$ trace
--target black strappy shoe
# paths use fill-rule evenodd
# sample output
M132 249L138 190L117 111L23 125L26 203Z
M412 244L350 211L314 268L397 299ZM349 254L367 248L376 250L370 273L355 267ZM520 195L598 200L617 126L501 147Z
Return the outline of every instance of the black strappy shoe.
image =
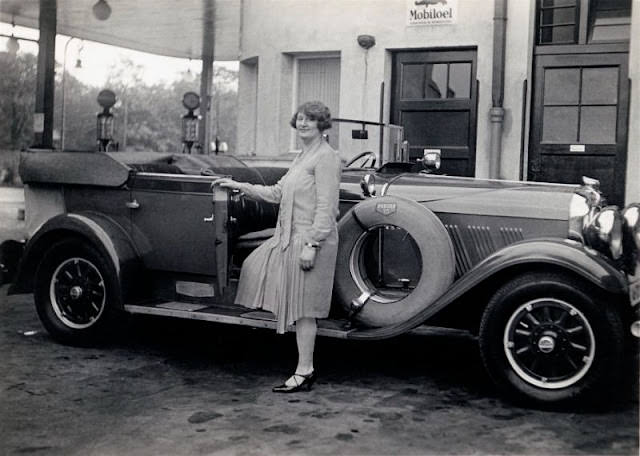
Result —
M300 391L310 391L311 388L316 379L315 370L310 373L305 375L296 373L292 376L296 385L290 386L285 383L281 385L273 387L272 391L276 393L292 393ZM302 378L301 382L298 381L298 378Z

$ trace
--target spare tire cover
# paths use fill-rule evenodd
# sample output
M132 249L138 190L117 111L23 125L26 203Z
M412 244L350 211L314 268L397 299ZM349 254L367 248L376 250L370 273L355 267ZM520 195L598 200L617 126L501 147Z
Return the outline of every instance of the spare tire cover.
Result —
M350 308L351 302L366 292L370 292L371 296L355 317L356 321L364 326L379 327L400 323L414 316L430 304L445 292L453 281L455 272L455 256L451 241L445 227L434 213L417 202L394 196L385 196L366 200L356 205L341 219L338 226L339 230L340 247L338 251L334 284L334 297L347 312ZM402 228L413 238L419 250L418 256L422 265L418 281L414 289L398 300L392 301L383 298L371 284L367 285L361 274L359 265L363 254L363 240L377 228L386 225Z

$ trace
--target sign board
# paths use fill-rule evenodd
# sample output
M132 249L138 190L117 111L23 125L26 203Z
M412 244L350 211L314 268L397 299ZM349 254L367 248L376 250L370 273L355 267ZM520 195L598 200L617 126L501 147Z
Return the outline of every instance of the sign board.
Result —
M406 18L408 26L423 25L454 24L457 22L458 12L457 4L458 0L407 0Z

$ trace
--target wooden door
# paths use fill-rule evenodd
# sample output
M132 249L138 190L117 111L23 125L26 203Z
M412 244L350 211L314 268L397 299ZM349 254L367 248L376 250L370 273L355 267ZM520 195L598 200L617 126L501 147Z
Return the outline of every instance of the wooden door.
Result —
M422 157L424 149L440 149L442 160L442 171L448 175L474 176L475 172L476 123L477 111L476 50L431 50L429 51L404 51L395 53L392 80L392 123L403 125L405 138L409 143L409 157L412 161Z
M579 183L583 175L599 179L608 203L622 205L624 197L626 157L626 138L629 92L627 53L606 54L550 55L539 56L535 61L534 97L531 139L528 161L528 180L566 183Z

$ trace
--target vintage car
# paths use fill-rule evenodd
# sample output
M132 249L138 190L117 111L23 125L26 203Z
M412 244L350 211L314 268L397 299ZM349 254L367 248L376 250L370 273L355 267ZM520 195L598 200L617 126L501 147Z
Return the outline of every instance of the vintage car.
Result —
M346 339L377 340L404 334L424 324L462 328L477 334L482 358L490 376L504 393L540 404L560 403L605 396L601 392L614 390L629 347L634 345L631 328L638 335L640 204L630 204L623 210L605 204L596 181L586 178L581 186L451 177L428 173L415 164L387 163L379 168L344 168L340 195L339 248L330 318L319 321L319 335ZM161 154L30 151L22 155L20 173L25 186L28 238L9 293L33 292L38 315L53 338L66 343L87 344L117 326L121 312L193 319L263 328L275 328L274 315L233 305L239 270L248 253L273 233L278 208L211 185L215 176L229 175L240 181L274 184L287 169L271 167L251 168L233 157Z

